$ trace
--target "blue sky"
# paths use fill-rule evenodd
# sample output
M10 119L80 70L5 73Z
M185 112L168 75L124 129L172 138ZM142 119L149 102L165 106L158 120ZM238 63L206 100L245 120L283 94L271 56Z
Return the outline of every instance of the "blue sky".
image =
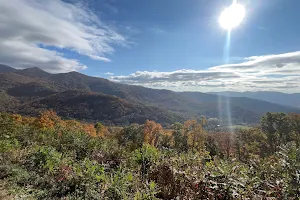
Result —
M91 74L97 74L101 75L107 71L115 73L117 75L124 75L138 71L158 70L171 71L182 69L204 69L213 66L223 64L224 45L226 38L226 32L219 27L218 22L219 15L223 8L231 4L231 1L217 0L208 1L194 0L185 1L179 0L160 0L142 1L138 0L118 1L108 1L97 2L92 4L93 8L107 21L115 24L123 34L129 36L128 40L133 43L129 48L115 47L116 52L110 56L113 62L107 63L102 63L85 60L83 62L90 67L84 73ZM291 0L286 1L282 0L253 0L251 1L239 1L246 6L247 12L246 19L238 29L234 30L231 45L231 62L240 62L239 58L249 57L254 55L277 54L293 51L297 51L300 45L298 40L300 27L295 27L295 20L300 18L300 14L296 5L300 6L300 2ZM126 27L130 27L133 31L126 31ZM107 8L104 4L109 5L113 10Z
M0 57L0 62L18 68L24 68L36 66L52 73L68 72L74 70L90 75L108 78L113 81L156 88L163 88L184 91L188 90L197 91L222 91L226 90L243 91L254 91L265 90L293 92L299 92L300 68L299 38L300 30L296 20L300 18L300 0L237 0L246 8L246 16L241 25L232 31L231 37L228 63L225 63L224 47L228 33L219 26L218 21L221 12L232 3L232 0L142 0L68 0L64 1L58 0L49 1L27 0L22 1L14 0L8 1L0 0L0 17L1 29L0 42L3 41L1 48L9 50L15 54L3 53Z

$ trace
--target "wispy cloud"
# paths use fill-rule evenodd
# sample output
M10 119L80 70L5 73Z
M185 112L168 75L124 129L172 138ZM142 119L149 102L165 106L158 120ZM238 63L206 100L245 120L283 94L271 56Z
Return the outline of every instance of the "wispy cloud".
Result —
M153 27L153 28L148 29L156 34L161 34L165 32L163 29L157 27Z
M244 71L246 70L251 72L252 71L259 71L276 72L280 72L292 68L296 70L299 70L300 58L300 51L296 51L298 52L293 52L281 54L273 55L254 56L247 58L245 58L246 61L241 63L235 64L231 64L213 67L209 69L218 70L225 70Z
M64 50L66 49L91 58L107 62L111 61L106 56L114 52L111 44L118 44L122 45L126 43L126 39L112 28L99 19L92 11L82 4L72 4L64 2L60 0L43 1L37 0L0 0L0 62L14 67L23 68L36 66L51 72L64 72L85 69L86 67L77 60L64 57L63 53L59 53L54 49Z
M266 90L290 92L300 92L300 52L290 52L290 53L271 55L256 56L245 58L243 62L212 67L205 70L179 70L171 72L161 72L155 71L151 72L147 71L139 71L127 76L113 76L109 79L113 81L145 86L149 87L171 89L179 91L183 91L187 90L192 91L222 91L226 90L241 91L259 91Z
M112 5L111 2L107 2L103 4L105 5L105 7L113 14L118 14L119 12L118 8Z
M260 26L259 25L256 27L260 30L265 31L269 30L264 26Z

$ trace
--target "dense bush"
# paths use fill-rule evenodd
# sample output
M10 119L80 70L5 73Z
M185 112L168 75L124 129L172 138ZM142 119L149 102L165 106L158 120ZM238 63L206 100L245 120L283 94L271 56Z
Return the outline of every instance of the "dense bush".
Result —
M52 111L47 111L38 118L32 118L0 113L0 181L5 182L8 190L11 194L36 199L134 199L138 200L169 199L262 199L270 198L281 199L298 199L300 195L300 150L299 146L300 122L300 116L292 114L288 115L268 113L262 120L261 126L256 128L241 130L234 133L226 132L217 132L205 133L205 120L198 121L192 120L183 124L175 123L171 129L165 130L157 123L147 120L144 125L133 124L109 133L107 128L100 123L96 125L61 119Z

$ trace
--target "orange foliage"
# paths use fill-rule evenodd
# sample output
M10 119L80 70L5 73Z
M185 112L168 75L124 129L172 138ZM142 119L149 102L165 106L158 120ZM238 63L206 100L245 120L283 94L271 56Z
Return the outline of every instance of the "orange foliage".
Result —
M100 137L105 137L109 132L107 127L104 127L100 130L102 131L97 131L97 136Z
M66 122L65 120L66 128L67 130L72 131L76 131L83 132L93 137L95 137L97 136L97 132L96 129L95 129L93 124L83 123L81 123L75 120L67 120Z
M163 134L168 136L171 137L173 136L173 130L169 129L167 130L166 128L163 133Z
M22 116L18 114L13 114L12 116L15 122L18 123L22 124L23 120Z
M40 129L45 130L54 130L58 131L59 136L60 135L62 134L62 130L82 132L94 137L98 136L103 137L108 134L108 130L106 126L101 125L101 129L96 129L94 125L95 124L86 123L82 123L78 121L74 120L63 120L52 110L42 111L39 117L27 117L16 114L11 115L13 118L15 123L18 124L33 126Z
M96 137L97 135L96 128L95 130L94 125L90 124L82 124L82 131L87 134L93 137Z
M144 125L144 142L154 146L157 146L160 133L164 132L163 131L163 129L161 125L153 121L151 121L147 120Z
M23 115L22 120L23 125L26 124L33 125L36 119L35 117L24 117Z
M43 111L37 119L36 117L35 125L39 128L45 130L49 129L52 130L56 128L54 127L65 126L65 124L63 120L52 110L46 110L48 111Z
M97 134L97 136L102 137L106 136L107 135L109 131L108 131L107 127L103 126L99 121L98 123L96 123L94 127L95 127Z
M193 130L193 128L197 123L197 121L195 120L189 120L184 123L184 128L185 132L190 131L192 128Z
M14 120L14 121L16 124L27 125L34 125L36 120L36 119L37 118L33 117L22 116L18 114L13 114L12 116Z
M203 128L202 125L203 124L205 124L205 120L204 122L202 118L201 124L197 122L197 120L189 120L184 123L184 135L187 136L188 140L188 144L190 148L201 150L203 150L205 147L206 133Z

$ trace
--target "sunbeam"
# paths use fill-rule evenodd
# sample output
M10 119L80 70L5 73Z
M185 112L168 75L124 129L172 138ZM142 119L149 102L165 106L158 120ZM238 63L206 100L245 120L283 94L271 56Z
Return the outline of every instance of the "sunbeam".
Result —
M224 52L224 56L225 64L228 64L230 55L230 50L231 34L231 30L228 30L227 33L225 48ZM233 123L232 125L231 112L230 101L230 97L226 96L225 97L226 112L227 120L227 124L228 122L230 132L233 132L232 127Z
M219 20L220 25L223 29L227 30L227 34L225 43L224 48L224 63L227 64L229 63L230 56L231 34L232 30L237 27L241 24L245 16L245 7L237 3L237 0L233 0L232 4L221 13ZM224 100L223 102L223 97L219 95L218 100L219 111L219 115L220 121L224 123L226 120L226 125L228 125L231 133L232 131L233 133L232 126L231 110L230 101L230 97L226 96L225 95ZM223 113L222 105L223 107L225 104L225 112L227 113ZM224 116L226 116L227 120L224 119Z

